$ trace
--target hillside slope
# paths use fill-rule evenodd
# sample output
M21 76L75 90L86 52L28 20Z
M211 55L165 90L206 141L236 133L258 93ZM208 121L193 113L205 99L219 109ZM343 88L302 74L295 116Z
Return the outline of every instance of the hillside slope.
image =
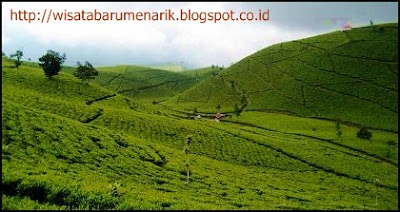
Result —
M258 110L287 112L298 116L334 119L338 118L345 121L398 132L398 28L397 23L357 28L347 31L338 31L305 39L273 45L247 57L227 69L168 101L165 105L190 109L196 108L202 112L216 112L217 105L221 105L223 112L233 111L235 104L247 111Z
M199 81L200 81L204 80L208 78L216 75L224 69L217 67L207 67L203 68L193 69L183 71L179 73L181 74L189 76L194 77Z
M2 60L2 209L229 209L398 209L398 169L397 134L374 131L373 141L361 145L353 140L355 128L343 127L343 140L341 144L325 138L330 136L330 126L325 126L325 121L316 124L319 130L311 137L301 133L285 133L279 125L272 130L259 127L244 126L232 123L217 123L211 120L189 120L178 113L171 113L159 105L139 105L131 98L111 92L94 84L83 85L68 72L62 72L53 80L48 80L37 66L21 66L18 71L10 66L11 62ZM184 154L185 138L189 135L193 136L189 155ZM288 118L296 126L305 121ZM386 140L394 141L390 149L386 149ZM187 160L190 167L190 177L187 181ZM313 124L315 120L308 120L309 124ZM378 196L380 204L375 204Z
M146 101L160 101L165 100L193 86L196 82L195 78L190 76L168 71L138 66L115 66L111 67L98 67L99 75L93 82L96 84L112 91Z
M159 104L146 103L142 97L119 91L137 86L156 85L163 80L188 79L183 75L166 78L167 73L134 67L127 70L125 66L107 68L109 75L100 75L98 79L85 84L71 74L73 67L65 68L52 81L46 78L41 68L36 63L24 63L16 70L9 59L2 59L2 209L391 209L398 210L398 133L372 129L372 138L368 140L359 138L355 135L360 128L342 123L341 127L342 137L338 138L335 122L262 111L247 111L237 117L231 116L218 123L206 115L199 119L193 119L199 114L195 111L185 112ZM206 81L210 69L198 70L199 78ZM148 88L150 100L156 97L157 91ZM189 145L187 141L189 135L192 139ZM108 86L101 83L111 81ZM186 73L194 79L193 73ZM120 83L112 83L119 79Z

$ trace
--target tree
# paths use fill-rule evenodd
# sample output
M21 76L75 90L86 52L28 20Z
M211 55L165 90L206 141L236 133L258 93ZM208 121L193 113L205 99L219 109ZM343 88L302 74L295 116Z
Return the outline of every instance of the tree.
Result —
M336 133L338 137L338 142L340 142L342 137L342 133L343 135L341 128L341 122L339 118L337 116L336 121L336 131L337 131Z
M390 140L387 142L388 148L386 153L386 157L391 157L392 153L393 146L394 147L396 146L396 142L394 140Z
M7 56L4 52L3 50L2 53L2 57L5 57L6 59Z
M46 76L47 77L51 80L53 76L58 75L58 74L61 69L61 64L65 62L66 58L65 52L63 55L60 55L60 53L50 50L48 50L46 54L39 58L40 63L39 64L42 68L43 69Z
M97 75L98 77L98 71L87 61L86 60L85 65L83 65L79 62L77 62L77 67L76 71L72 74L76 77L82 80L82 82L86 82L86 84L89 84L89 80L92 79L94 79Z
M222 108L220 104L218 104L216 108L219 112L221 108Z
M192 135L190 135L186 137L186 141L184 146L184 150L186 155L186 161L185 166L186 164L187 178L187 183L191 182L190 181L190 170L189 153L190 153L189 149L189 145L192 141Z
M235 103L234 108L234 115L235 113L236 117L239 117L241 113L241 109L239 107L237 103Z
M15 63L15 67L17 68L17 72L19 67L22 63L21 59L23 55L23 52L21 50L17 50L14 54L10 55L11 58L15 58L14 57L17 59L13 62Z

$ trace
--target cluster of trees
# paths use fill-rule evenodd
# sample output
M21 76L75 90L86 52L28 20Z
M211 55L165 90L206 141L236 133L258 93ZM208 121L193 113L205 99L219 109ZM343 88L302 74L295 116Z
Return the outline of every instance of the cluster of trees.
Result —
M223 64L222 66L215 65L211 65L212 70L213 69L216 69L223 70L224 68Z
M39 64L42 68L46 77L52 80L54 76L58 75L62 68L62 64L66 61L66 57L65 53L61 55L60 53L52 50L48 50L46 54L39 58ZM92 66L92 64L87 61L82 65L78 60L77 67L73 75L78 78L82 80L82 82L88 84L90 79L94 79L98 75L98 71ZM19 67L22 63L23 54L22 50L17 50L15 53L10 55L10 58L15 58L14 62L17 72ZM2 51L2 57L7 57L7 55Z

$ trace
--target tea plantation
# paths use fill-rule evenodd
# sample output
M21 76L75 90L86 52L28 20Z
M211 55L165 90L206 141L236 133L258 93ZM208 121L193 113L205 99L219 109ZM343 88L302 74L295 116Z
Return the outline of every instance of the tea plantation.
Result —
M10 59L2 58L2 209L235 209L398 209L398 63L397 58L398 42L397 24L388 24L331 33L310 38L271 46L245 58L227 69L206 68L181 72L172 72L137 66L98 67L99 76L86 85L72 75L74 67L64 67L58 76L51 80L47 79L38 64L25 62L17 70ZM364 125L373 136L367 140L356 135ZM229 115L218 123L214 121L213 115L219 111Z

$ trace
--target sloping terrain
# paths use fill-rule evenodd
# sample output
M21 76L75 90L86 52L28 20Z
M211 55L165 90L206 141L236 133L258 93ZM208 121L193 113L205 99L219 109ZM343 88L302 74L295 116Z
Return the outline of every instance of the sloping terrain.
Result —
M112 67L102 67L98 68L99 72L99 76L93 82L112 91L136 98L145 101L163 101L179 93L180 93L194 85L196 81L194 77L168 71L138 66L116 66Z
M357 28L347 31L339 31L300 40L273 45L247 57L225 70L165 103L170 106L179 106L186 109L196 108L200 111L216 113L216 107L220 105L223 112L232 112L237 104L239 108L248 111L260 110L284 112L299 116L323 118L334 120L338 118L344 121L398 132L398 23Z
M177 72L181 72L187 69L186 68L186 67L180 64L168 63L164 63L166 64L158 64L150 65L149 67L156 69L164 70L168 71Z
M173 75L157 70L142 67L124 66L98 68L101 74L88 85L82 83L71 74L71 68L64 70L53 80L48 80L37 65L24 63L17 72L9 59L2 59L2 209L394 209L398 209L398 134L390 130L372 129L371 140L361 139L356 136L360 126L350 122L342 122L341 127L342 136L338 139L336 123L329 120L300 117L271 110L248 110L253 100L245 95L245 100L251 100L239 116L231 115L218 123L208 118L213 116L204 112L216 110L214 103L197 111L189 104L199 105L195 102L186 102L188 111L159 104L146 103L146 95L133 92L139 88L173 80L181 82L201 80L180 97L187 97L188 93L202 88L204 83L214 83L222 89L226 88L225 84L218 84L220 76L228 75L240 62L233 67L215 74L206 69L195 72ZM149 100L155 100L177 95L185 89L173 89L167 86L155 86L164 91L145 89ZM230 104L217 100L224 110ZM187 145L187 136L192 136L192 141ZM240 87L231 94L236 97ZM201 119L193 119L199 114L203 115ZM222 99L226 94L221 90ZM390 27L383 32L390 32ZM380 125L376 128L386 128Z
M189 76L195 77L198 82L209 78L216 75L221 71L224 69L217 67L204 67L206 68L192 69L180 72L181 74Z

